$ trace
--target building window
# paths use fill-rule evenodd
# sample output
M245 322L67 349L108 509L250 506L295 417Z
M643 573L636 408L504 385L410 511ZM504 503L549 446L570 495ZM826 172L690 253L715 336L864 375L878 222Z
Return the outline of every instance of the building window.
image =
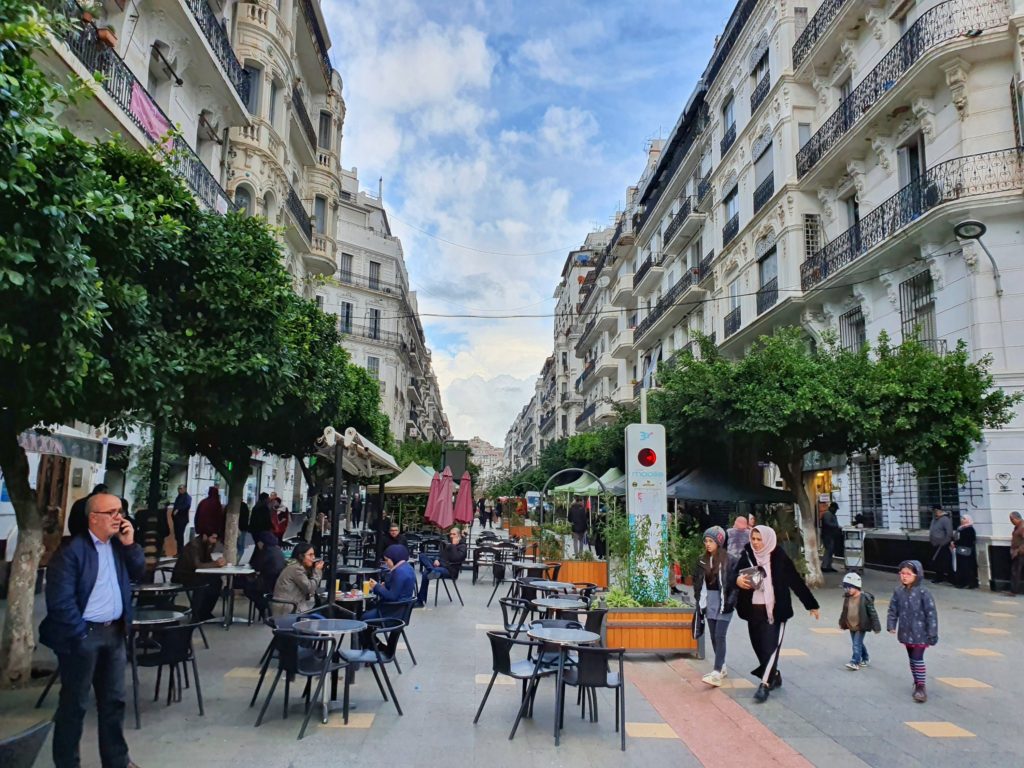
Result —
M941 505L949 515L958 515L960 510L959 481L959 472L954 468L940 468L930 475L918 475L917 480L917 504L918 518L914 520L904 513L903 525L908 528L929 529L933 515L932 510L935 505Z
M315 296L316 307L322 311L324 308L324 296L319 294Z
M252 195L248 188L243 186L238 186L234 192L234 201L239 210L247 216L252 216Z
M805 259L809 259L817 253L821 247L821 228L820 215L816 214L804 214L803 218L804 226L805 252Z
M722 104L722 120L726 131L735 126L734 97L731 93Z
M352 283L353 279L353 264L354 258L352 254L342 253L340 259L340 264L339 279L344 282L348 283Z
M325 111L320 111L319 126L318 146L322 149L330 151L331 147L331 139L332 117L330 113Z
M934 287L930 271L926 270L900 284L900 311L902 336L904 341L915 338L925 343L934 343L937 338L935 315Z
M260 89L262 77L262 69L258 66L251 63L246 63L243 67L248 76L249 87L247 99L245 105L250 114L257 115L260 105Z
M327 226L327 201L325 197L318 195L314 197L314 210L315 226L317 234L325 234Z
M369 266L368 285L371 290L380 290L381 263L370 261Z
M739 308L741 302L739 278L729 283L729 308L730 312Z
M809 16L807 7L794 7L795 38L798 39L808 25Z
M811 124L807 123L798 123L798 147L802 149L811 138Z
M851 94L853 89L852 82L852 76L848 76L838 85L840 102L845 101Z
M756 86L769 71L769 60L768 51L767 48L755 66L751 74L753 81L753 85Z
M380 339L381 325L381 310L374 308L369 310L369 334L371 339Z
M725 219L727 222L737 215L738 211L738 184L726 195L722 202L725 212Z
M861 307L859 306L841 315L839 319L840 341L842 348L850 352L858 352L867 342L865 319Z
M281 88L276 81L271 81L270 88L268 110L268 120L273 127L277 128L277 114L279 110L278 105L279 97Z
M346 334L351 334L352 330L353 306L352 302L342 301L340 306L339 323L339 332Z
M926 164L924 139L922 133L918 133L897 150L899 181L901 187L917 182L925 172Z
M373 356L367 356L367 362L366 369L374 379L379 380L380 376L380 359Z

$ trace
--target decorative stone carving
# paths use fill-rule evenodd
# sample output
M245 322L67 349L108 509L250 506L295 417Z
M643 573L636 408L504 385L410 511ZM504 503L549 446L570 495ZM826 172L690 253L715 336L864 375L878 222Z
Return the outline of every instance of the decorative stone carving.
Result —
M734 271L738 268L738 262L735 256L733 256L723 264L723 274L728 274Z
M899 285L902 280L902 274L904 270L899 270L894 272L880 272L878 277L879 281L886 290L887 297L892 307L895 308L899 306Z
M871 146L875 153L878 160L879 165L887 175L892 175L892 164L890 158L890 154L893 150L893 146L891 141L888 137L880 135L870 137Z
M755 259L759 260L766 253L776 244L777 239L777 235L771 225L765 225L759 230L755 244L754 251Z
M884 10L876 7L872 7L866 12L865 17L876 40L880 43L884 42L887 20L887 16Z
M830 82L825 75L820 73L816 70L812 77L812 86L818 95L819 102L823 105L827 105L831 88Z
M767 31L761 33L753 47L748 58L748 67L752 72L762 57L768 51L769 39Z
M824 218L827 222L831 222L835 220L835 206L837 199L837 193L835 189L826 187L822 187L817 190L817 195L822 205L822 213Z
M733 168L727 175L722 185L721 199L723 199L737 186L737 171Z
M857 40L855 35L850 35L843 39L840 45L840 49L842 54L842 59L845 63L851 74L855 74L857 68L856 49L856 44Z
M771 143L773 138L771 130L769 126L765 126L753 143L751 150L751 155L753 159L759 158Z
M856 190L859 199L863 194L865 186L865 172L863 160L849 160L846 166L848 174Z
M911 108L914 115L919 121L922 133L928 142L932 142L936 135L936 130L934 114L934 109L930 98L926 97L917 97L912 103Z
M943 68L945 74L946 84L950 87L952 102L957 110L960 119L964 120L968 114L967 80L971 65L960 58L956 58L949 64Z
M873 303L865 283L854 283L851 287L852 296L855 303L860 306L862 315L866 323L870 323L873 315Z
M823 344L832 326L833 315L821 306L812 308L810 307L804 309L801 315L801 325L815 340L819 344Z

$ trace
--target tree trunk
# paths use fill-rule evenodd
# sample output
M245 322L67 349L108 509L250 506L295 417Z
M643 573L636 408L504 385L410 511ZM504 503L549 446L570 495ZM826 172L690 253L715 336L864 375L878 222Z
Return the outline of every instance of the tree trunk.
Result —
M147 572L151 573L155 570L159 557L162 541L159 535L160 514L166 515L165 511L159 509L163 450L164 428L157 424L152 431L152 457L150 469L146 508L147 514L141 516L144 526L142 531L137 532L137 540L144 548ZM136 521L140 521L140 515L136 514Z
M804 543L804 554L807 570L806 583L812 587L822 587L824 583L818 551L818 539L816 523L816 512L813 505L813 501L808 495L802 478L803 464L803 454L789 462L782 462L778 465L781 475L796 496L800 514L799 524Z
M205 456L228 483L228 504L225 511L224 557L228 564L235 564L238 558L237 547L240 509L245 487L250 471L250 454L247 450L246 454L226 458L218 454ZM227 468L230 461L231 469Z
M300 457L295 458L301 470L309 491L314 491L311 500L311 512L303 527L303 538L308 542L312 541L313 532L317 521L318 509L318 500L319 494L315 492L316 490L312 468L306 464L306 461Z
M28 461L25 451L17 441L17 433L6 429L0 440L0 466L16 516L18 539L11 565L6 616L0 641L0 659L2 663L2 682L4 687L18 687L27 685L31 679L32 656L35 648L34 617L35 587L39 562L43 551L43 529L35 494L30 487Z

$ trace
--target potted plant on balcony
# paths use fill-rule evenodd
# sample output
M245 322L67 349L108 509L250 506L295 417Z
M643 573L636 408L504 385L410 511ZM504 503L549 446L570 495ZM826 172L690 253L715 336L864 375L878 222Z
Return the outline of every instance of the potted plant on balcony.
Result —
M84 24L94 24L97 19L102 19L104 14L104 9L102 3L92 0L85 0L78 4L79 8L79 17Z
M113 28L107 25L102 25L96 27L97 40L102 44L111 49L116 49L118 43L118 39L116 33Z

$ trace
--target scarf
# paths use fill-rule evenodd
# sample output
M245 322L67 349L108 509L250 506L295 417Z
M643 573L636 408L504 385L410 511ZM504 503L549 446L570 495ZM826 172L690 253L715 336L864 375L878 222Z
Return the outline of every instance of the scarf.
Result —
M777 535L773 529L765 525L758 525L753 528L760 534L762 541L762 547L760 551L754 550L752 542L751 547L757 563L765 572L765 577L760 588L764 595L768 621L771 625L774 621L775 593L772 579L771 556L777 545Z

